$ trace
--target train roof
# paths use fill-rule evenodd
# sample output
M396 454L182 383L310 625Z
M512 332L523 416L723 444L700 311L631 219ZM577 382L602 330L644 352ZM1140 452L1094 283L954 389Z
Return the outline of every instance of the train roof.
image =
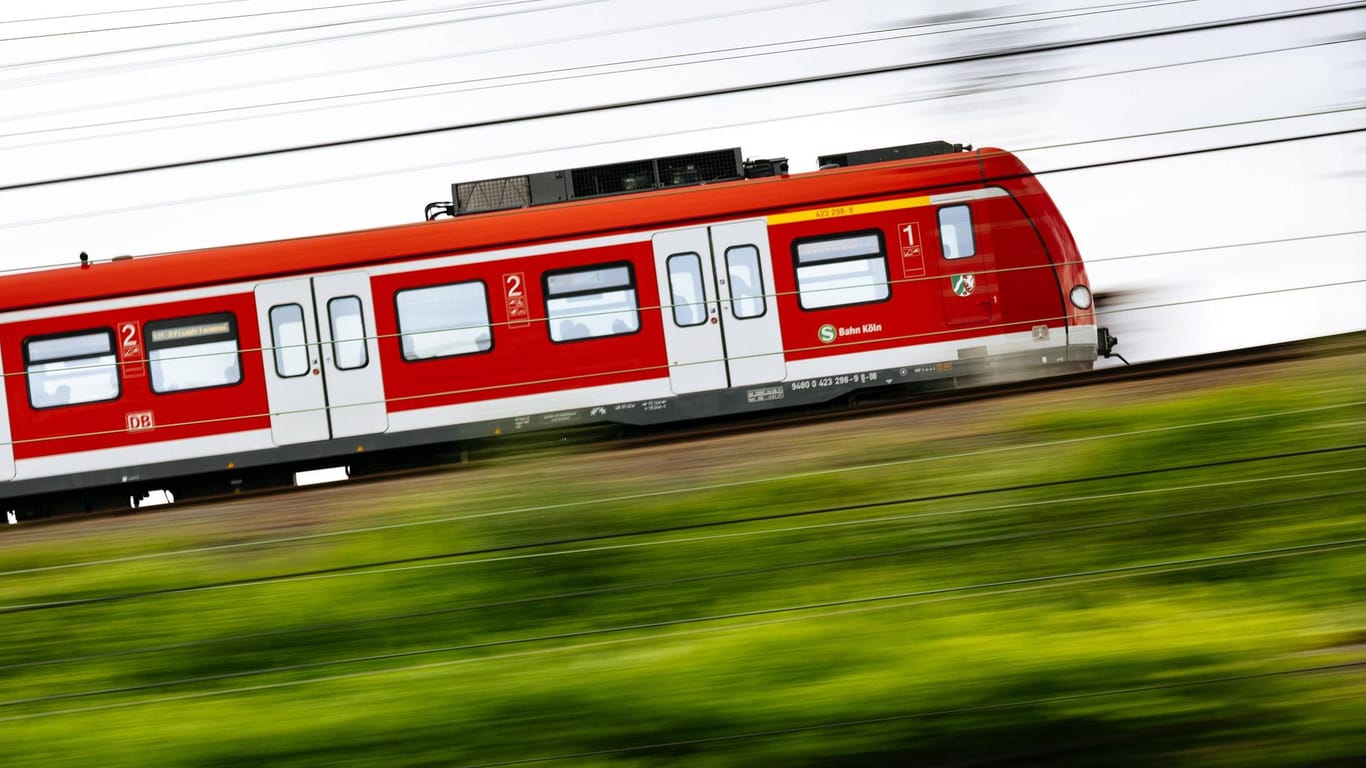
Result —
M897 194L1028 176L1028 171L1011 153L992 147L973 151L762 178L731 181L461 216L455 218L341 233L130 258L0 276L0 312L227 283L284 278L294 275L351 269L412 258L500 249L550 240L571 240L636 230L678 227L711 221L740 219L780 211L822 206L858 196Z

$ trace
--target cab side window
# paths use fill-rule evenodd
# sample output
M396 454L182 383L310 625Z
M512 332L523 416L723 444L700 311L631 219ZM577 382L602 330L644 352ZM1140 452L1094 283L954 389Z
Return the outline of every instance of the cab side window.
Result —
M970 257L976 254L972 217L969 206L965 205L953 205L939 209L938 214L941 242L944 258L950 260Z

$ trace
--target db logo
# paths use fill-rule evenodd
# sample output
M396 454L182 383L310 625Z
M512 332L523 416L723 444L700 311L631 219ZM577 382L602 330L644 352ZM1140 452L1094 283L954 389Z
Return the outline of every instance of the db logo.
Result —
M818 329L818 339L823 343L828 344L835 341L837 337L837 331L835 326L831 324L825 324Z
M125 414L127 430L131 432L146 431L151 431L155 427L153 413L154 412L149 411L135 412Z

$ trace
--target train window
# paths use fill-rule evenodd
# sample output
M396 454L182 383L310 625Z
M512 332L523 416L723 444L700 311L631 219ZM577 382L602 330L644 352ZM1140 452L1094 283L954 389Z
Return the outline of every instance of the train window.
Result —
M493 347L486 287L483 282L475 281L399 291L396 295L397 315L403 358L410 361L465 355L488 351Z
M350 370L364 368L368 363L368 353L365 328L361 300L356 296L345 296L331 299L328 303L328 311L331 329L334 363L339 370Z
M548 273L544 277L546 300L546 314L551 341L560 342L635 333L640 327L636 288L631 267L627 263Z
M747 319L760 317L766 313L765 290L760 265L758 248L752 244L727 248L725 254L731 299L731 310L737 319Z
M231 385L242 381L236 319L231 313L214 314L149 322L145 328L152 391L158 394Z
M682 327L689 327L704 324L707 320L704 297L701 259L697 253L689 252L670 255L666 261L675 325Z
M305 331L303 309L299 304L288 304L270 308L269 315L276 372L280 378L291 378L307 375L310 369Z
M108 328L77 333L24 340L24 354L30 404L35 410L117 399L121 395L114 344L114 332Z
M938 216L943 254L945 259L957 259L970 257L976 254L971 213L968 205L954 205L939 209Z
M796 240L793 245L800 307L807 310L884 301L890 296L886 255L881 233L874 231L835 236L825 236Z

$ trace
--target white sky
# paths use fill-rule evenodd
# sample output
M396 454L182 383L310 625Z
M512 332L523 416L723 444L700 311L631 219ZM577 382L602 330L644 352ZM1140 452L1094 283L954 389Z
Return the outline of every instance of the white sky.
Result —
M1319 6L1260 0L977 2L694 0L684 3L635 0L223 0L107 0L7 1L0 10L0 185L444 126L948 57L1028 44L1072 40ZM813 170L819 154L938 139L1017 150L1034 171L1366 126L1366 10L1313 18L749 92L313 151L0 192L0 269L73 262L82 249L95 258L162 252L418 221L425 203L448 199L454 181L733 146L751 157L789 156L794 171ZM1079 240L1096 291L1128 291L1120 306L1145 306L1328 283L1346 286L1119 313L1106 319L1134 361L1366 328L1366 234L1109 262L1131 254L1366 230L1366 133L1339 137L1040 176ZM1087 141L1329 111L1333 114L1098 143ZM1286 48L1295 50L1175 67L1167 65ZM411 90L347 99L317 99L393 89ZM945 24L972 10L983 20Z

